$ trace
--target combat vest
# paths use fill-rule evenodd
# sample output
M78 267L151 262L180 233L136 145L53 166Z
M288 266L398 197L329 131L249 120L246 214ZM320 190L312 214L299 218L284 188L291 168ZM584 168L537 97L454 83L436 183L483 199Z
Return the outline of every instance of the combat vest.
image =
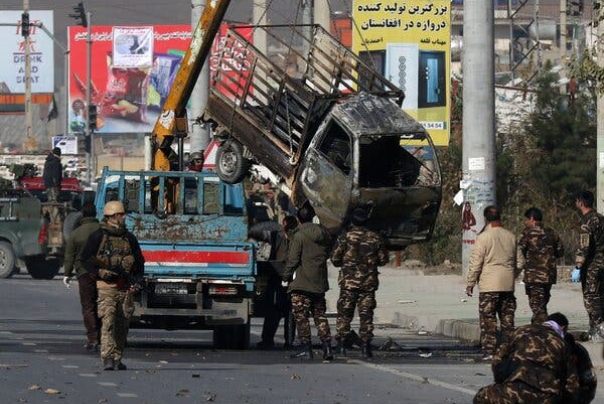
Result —
M130 283L128 279L130 274L134 273L135 265L135 261L131 245L125 228L117 228L109 226L106 222L101 222L99 226L103 232L103 236L96 254L96 258L99 263L101 268L113 272L117 277L116 281L97 280L97 287L116 287L119 289L124 289L128 287Z

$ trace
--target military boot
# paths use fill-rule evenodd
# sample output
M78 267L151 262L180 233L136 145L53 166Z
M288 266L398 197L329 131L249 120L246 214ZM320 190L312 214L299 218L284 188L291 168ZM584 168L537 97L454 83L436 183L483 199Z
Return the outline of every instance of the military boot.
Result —
M372 358L373 356L372 350L371 341L364 341L362 345L361 344L361 349L362 355L366 358Z
M326 360L333 360L333 354L330 340L328 340L322 342L323 350L323 359Z
M345 357L347 356L345 343L344 339L339 339L338 341L337 339L336 355L338 356Z
M114 360L114 370L127 370L127 366L119 360Z
M308 361L313 359L313 354L312 347L310 343L304 343L299 346L295 352L290 355L290 358L295 359L308 360Z
M113 358L106 358L104 359L103 360L103 365L102 367L104 371L114 370L115 366L115 362Z

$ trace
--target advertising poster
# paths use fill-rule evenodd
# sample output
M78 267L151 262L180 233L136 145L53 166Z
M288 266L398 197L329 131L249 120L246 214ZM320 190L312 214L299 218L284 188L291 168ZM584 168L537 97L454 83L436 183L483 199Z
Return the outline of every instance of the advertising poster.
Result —
M78 154L78 138L75 136L52 136L52 148L57 147L61 149L61 155L74 155Z
M354 31L353 42L353 51L405 92L405 98L402 108L421 123L429 132L436 146L447 146L449 142L450 126L450 39L451 18L450 0L431 0L382 1L354 0L353 17L360 29Z
M141 68L152 67L153 61L153 27L113 27L113 56L114 54L113 66L121 68Z
M10 24L10 26L0 26L0 33L2 40L0 40L0 112L3 105L24 103L25 83L25 43L24 38L21 34L21 11L10 11L4 10L0 15L0 24ZM33 103L42 103L47 104L51 102L54 89L54 66L53 41L46 33L37 27L30 26L30 48L32 99ZM49 32L53 33L53 11L45 10L33 10L29 12L31 24L42 23Z
M128 27L92 26L92 54L91 103L97 105L97 129L95 133L111 134L146 133L151 132L161 109L168 95L181 61L189 45L191 38L191 27L187 25L156 25L152 27L153 43L148 45L148 51L152 61L150 67L127 67L116 65L116 59L120 60L121 56L113 56L119 51L114 49L114 28L118 28L117 33L122 36L122 28L131 29L138 28L146 29L150 27ZM70 134L81 133L85 130L86 112L86 29L78 26L69 27L68 36L70 53L69 64L69 101L70 105L69 126ZM220 35L215 39L210 64L211 69L216 68L221 39ZM242 32L249 37L252 33L250 27ZM118 46L120 53L126 46L125 44ZM221 32L226 32L226 24L221 27Z

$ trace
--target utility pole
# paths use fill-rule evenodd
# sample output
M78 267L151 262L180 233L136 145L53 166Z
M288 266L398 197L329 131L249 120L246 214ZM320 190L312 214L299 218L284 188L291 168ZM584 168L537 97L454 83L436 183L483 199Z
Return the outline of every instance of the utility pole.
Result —
M597 101L597 153L598 157L597 170L597 175L596 206L598 213L604 213L604 94L599 90ZM596 43L597 49L597 58L600 69L604 68L604 23L601 19L603 16L603 11L602 8L596 10L596 16L594 20L598 22L597 29L597 39Z
M252 25L268 25L267 10L267 0L256 0L253 2L252 19ZM265 29L258 28L253 30L253 42L255 47L263 54L268 54L268 44L267 33ZM268 94L268 86L262 82L258 82L259 91L257 93L257 97L259 97L259 102L269 102L262 94Z
M208 58L205 62L198 77L190 98L191 106L191 115L194 120L201 116L207 104L209 96L209 86L210 72ZM210 141L210 130L209 126L203 123L193 122L190 142L190 151L193 152L202 150L206 150ZM206 0L192 0L191 5L191 20L192 32L198 23L206 4ZM184 153L180 149L178 153Z
M463 20L464 43L462 64L463 68L463 136L462 140L463 154L462 188L464 192L464 203L468 202L476 222L469 230L462 230L462 270L464 277L467 273L470 255L477 236L484 225L483 209L496 202L496 182L494 96L494 7L492 1L478 0L464 0L464 22Z
M35 139L33 137L33 125L32 102L31 73L31 55L29 29L29 7L30 9L29 0L23 0L22 29L24 48L24 59L25 103L25 140L23 146L26 151L32 151L37 147Z
M328 32L330 32L331 24L331 14L328 0L314 0L314 13L313 11L314 19L314 24L318 24L324 28Z
M567 35L567 9L566 5L568 0L560 0L560 35L559 39L560 53L560 57L563 61L566 57Z

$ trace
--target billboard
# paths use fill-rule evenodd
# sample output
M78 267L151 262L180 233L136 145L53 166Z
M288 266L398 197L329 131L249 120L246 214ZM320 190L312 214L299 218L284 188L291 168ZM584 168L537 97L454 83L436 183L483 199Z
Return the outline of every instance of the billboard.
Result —
M152 27L130 27L92 26L91 103L97 105L97 133L146 133L151 132L163 105L168 95L182 58L189 46L192 31L190 25L156 25ZM69 133L81 133L85 130L86 110L86 28L77 26L68 28L68 39L70 52L69 65ZM214 69L218 63L214 62L221 47L221 34L214 40L210 68ZM151 65L145 66L145 56L151 61ZM221 33L226 31L226 24L222 24ZM245 36L251 36L252 32L249 27ZM138 41L135 45L134 35Z
M21 34L21 11L11 11L3 10L0 16L0 24L9 24L13 26L0 26L0 34L2 39L0 43L0 109L7 104L24 104L25 82L25 43L24 38ZM54 89L54 48L52 39L38 27L30 26L30 50L32 102L37 103L43 103L47 104L51 102ZM53 34L53 11L47 10L33 10L29 12L31 24L41 23L49 32Z
M360 29L354 31L353 42L353 51L406 93L402 108L421 123L428 130L436 146L448 146L450 129L450 50L451 6L450 0L408 0L404 2L392 1L378 2L366 0L354 0L353 19Z

